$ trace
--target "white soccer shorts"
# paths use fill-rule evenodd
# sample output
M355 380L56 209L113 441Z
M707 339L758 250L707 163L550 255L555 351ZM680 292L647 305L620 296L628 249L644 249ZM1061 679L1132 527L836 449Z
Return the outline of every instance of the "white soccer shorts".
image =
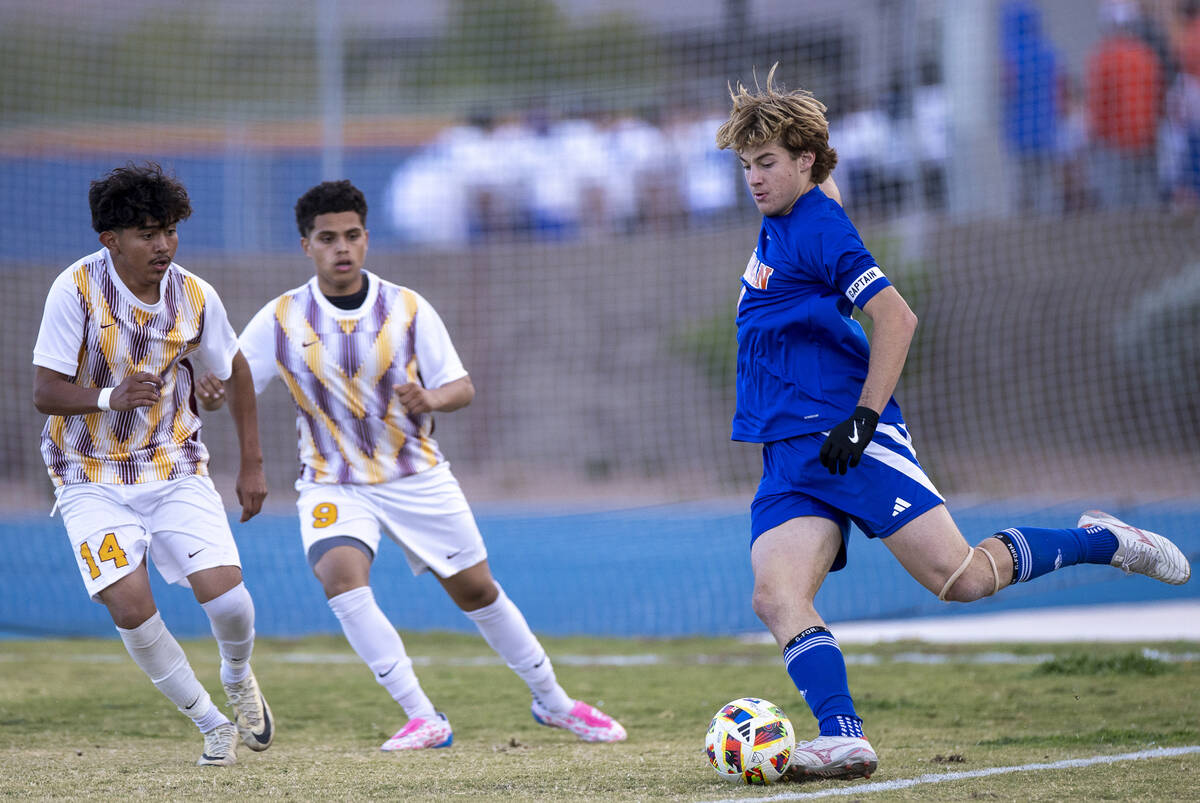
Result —
M61 512L74 555L89 595L97 602L99 592L136 569L147 553L165 581L191 587L186 577L195 572L219 566L241 566L238 551L220 495L209 477L192 475L183 478L126 485L87 483L64 485L57 488L57 509Z
M404 550L410 568L414 576L430 570L443 579L486 560L486 549L476 522L465 497L446 461L425 471L385 483L373 484L326 484L300 480L294 485L299 494L297 504L305 556L319 540L335 537L351 537L362 542L377 556L382 530Z

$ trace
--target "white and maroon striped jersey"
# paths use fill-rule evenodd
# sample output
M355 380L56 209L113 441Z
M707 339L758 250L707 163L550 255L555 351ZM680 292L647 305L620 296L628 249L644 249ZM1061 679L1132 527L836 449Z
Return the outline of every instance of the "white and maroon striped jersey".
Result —
M221 379L230 375L238 344L219 297L208 283L172 262L161 282L159 303L150 306L136 298L116 273L107 249L101 249L70 266L58 276L49 291L34 353L33 363L73 378L82 387L114 387L130 374L141 371L158 375L164 380L159 401L153 406L124 411L107 411L81 415L50 415L41 435L41 451L55 485L86 483L130 484L207 474L208 451L200 439L201 421L195 406L193 356L198 357Z
M418 473L444 461L432 434L432 415L407 415L392 388L413 381L433 389L467 375L445 327L434 308L418 293L365 272L369 286L367 297L357 310L342 310L330 303L318 288L316 278L272 300L256 314L239 337L241 349L250 364L257 392L261 393L276 375L282 379L296 407L302 479L323 483L378 484Z

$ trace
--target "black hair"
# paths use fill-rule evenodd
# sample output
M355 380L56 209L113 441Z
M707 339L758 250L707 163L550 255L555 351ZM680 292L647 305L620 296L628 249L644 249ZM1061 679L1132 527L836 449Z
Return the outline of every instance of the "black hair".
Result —
M367 204L363 193L348 180L323 182L311 188L300 197L295 206L295 214L297 226L302 237L308 237L314 227L316 217L322 214L342 212L357 212L364 227L366 226Z
M148 221L163 227L171 226L189 217L192 209L186 189L176 178L165 173L159 164L148 162L142 165L129 164L116 168L90 184L88 196L93 228L98 234L107 231L143 227Z

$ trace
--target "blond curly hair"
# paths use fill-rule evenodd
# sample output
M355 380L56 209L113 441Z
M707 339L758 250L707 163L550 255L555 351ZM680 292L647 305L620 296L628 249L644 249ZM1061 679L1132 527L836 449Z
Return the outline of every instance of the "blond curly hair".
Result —
M794 158L804 151L813 152L812 181L819 185L827 179L837 163L837 152L827 144L829 136L825 105L815 98L811 92L801 89L787 91L773 82L778 65L776 61L767 75L765 87L759 87L756 76L754 93L750 91L740 82L729 90L733 105L728 120L717 129L716 143L719 148L740 151L778 141Z

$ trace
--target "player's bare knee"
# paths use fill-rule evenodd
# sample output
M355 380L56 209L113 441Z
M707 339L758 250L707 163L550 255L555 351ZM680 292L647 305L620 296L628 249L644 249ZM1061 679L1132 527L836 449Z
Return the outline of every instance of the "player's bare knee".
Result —
M785 602L775 588L768 584L756 582L753 592L751 602L752 608L757 617L770 629L772 622L779 618L779 612L783 610Z
M785 630L798 619L805 620L820 620L810 599L806 599L791 588L780 585L772 585L759 582L755 584L751 601L752 609L763 624L774 634L780 628Z
M472 584L454 589L451 593L452 598L461 610L468 612L478 610L494 603L499 597L499 588L493 583L486 584Z
M366 585L360 579L347 575L334 573L324 574L313 571L321 583L327 600Z
M765 594L761 593L757 585L752 594L751 603L751 607L757 617L765 624L767 624L773 607L770 603L770 599Z

